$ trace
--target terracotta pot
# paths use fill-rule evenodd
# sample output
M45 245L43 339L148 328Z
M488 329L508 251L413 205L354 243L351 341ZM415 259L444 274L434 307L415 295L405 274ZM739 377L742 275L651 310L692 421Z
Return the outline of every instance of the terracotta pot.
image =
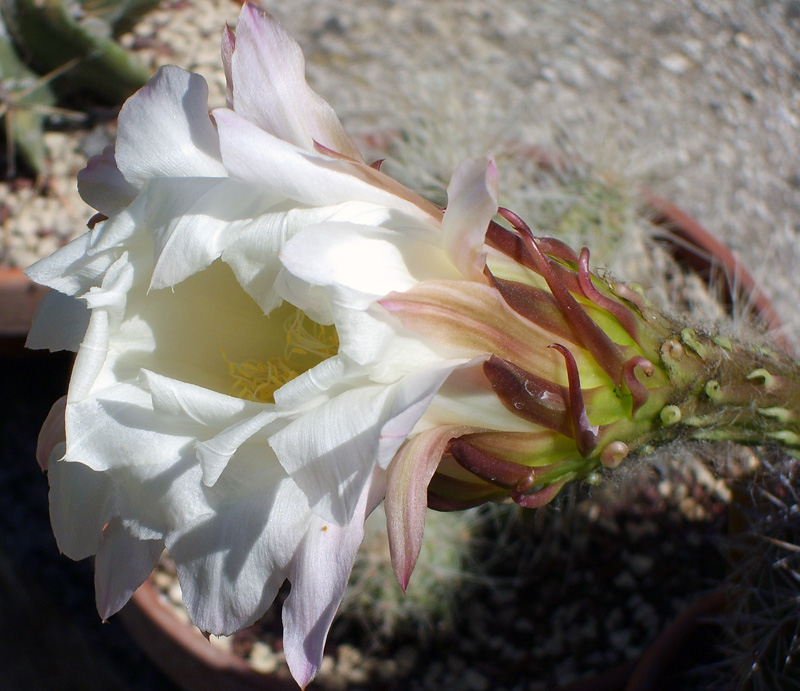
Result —
M34 283L24 275L20 269L14 268L0 267L0 337L22 337L26 335L30 327L33 314L40 300L48 289Z
M0 267L0 353L20 355L32 352L25 350L24 345L25 338L30 328L33 315L39 302L48 289L34 283L23 274L21 270L16 268Z
M136 592L129 603L119 614L132 637L169 678L186 691L297 691L298 685L291 679L256 672L244 659L213 646L199 631L196 627L178 618L152 581L148 579Z
M713 285L719 286L721 293L720 298L730 313L736 304L748 304L759 321L770 331L777 342L788 351L792 348L781 332L782 323L769 298L761 291L752 275L728 248L692 217L667 199L644 187L640 192L640 197L653 223L666 231L659 238L679 262Z

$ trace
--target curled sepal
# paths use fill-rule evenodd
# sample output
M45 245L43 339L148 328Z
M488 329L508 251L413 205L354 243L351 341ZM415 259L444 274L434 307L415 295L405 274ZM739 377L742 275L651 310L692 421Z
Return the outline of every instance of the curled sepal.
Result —
M633 401L632 406L632 415L635 415L638 410L646 401L648 397L648 388L637 378L635 370L638 368L648 377L652 376L655 369L653 363L643 356L637 356L628 360L625 364L623 371L623 375L625 383L631 393Z
M492 221L489 225L486 235L486 243L527 268L538 271L537 264L529 254L525 246L521 236ZM566 243L551 237L538 238L539 246L543 252L566 262L577 264L578 257ZM512 213L505 209L501 209L503 215ZM513 214L514 218L520 218Z
M544 278L553 296L584 347L589 350L600 366L617 385L622 385L623 354L617 346L593 320L571 293L569 288L543 251L530 229L516 214L502 208L497 212L509 221L520 234L524 246L535 264L537 270Z
M449 425L427 430L406 441L392 460L388 472L385 505L390 551L394 572L401 587L405 591L420 552L424 528L426 507L428 503L428 486L451 439L471 431L469 427Z
M555 343L549 346L559 351L565 359L569 384L569 407L574 428L574 434L578 451L585 459L596 446L598 428L590 426L580 383L580 377L577 364L571 352L563 345Z
M589 268L589 258L590 254L588 248L584 247L581 251L578 261L578 280L584 295L594 303L614 316L631 338L636 342L640 344L636 318L626 306L601 293L594 285Z
M529 493L521 489L513 492L511 496L512 500L523 508L539 508L549 503L555 498L562 488L571 478L567 477L555 483L544 487L535 492Z

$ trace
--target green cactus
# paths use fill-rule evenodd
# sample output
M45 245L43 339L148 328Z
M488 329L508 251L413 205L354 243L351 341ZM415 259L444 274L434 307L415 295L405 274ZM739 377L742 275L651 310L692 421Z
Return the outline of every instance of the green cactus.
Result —
M14 167L14 157L11 151L12 143L25 163L35 170L43 170L45 163L45 151L42 133L46 116L44 110L55 105L56 97L48 83L41 83L39 76L27 67L19 58L4 28L1 16L0 19L0 91L0 114L4 119L8 158L8 169L9 177L13 177Z
M47 115L64 111L55 109L57 98L69 98L77 94L106 105L118 105L145 83L150 72L113 39L115 35L157 4L151 0L88 0L80 4L63 0L0 0L0 97L2 101L0 116L5 115L9 173L14 171L13 153L15 149L25 164L39 175L46 168L43 132Z

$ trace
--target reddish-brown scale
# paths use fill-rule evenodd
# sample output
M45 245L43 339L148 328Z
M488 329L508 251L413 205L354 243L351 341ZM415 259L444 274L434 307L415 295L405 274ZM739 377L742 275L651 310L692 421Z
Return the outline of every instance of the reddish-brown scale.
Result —
M494 485L507 489L515 489L533 472L531 468L519 464L494 457L477 449L462 439L454 439L450 445L449 450L454 459L464 468L478 477Z
M559 351L565 359L569 384L569 407L575 432L574 436L579 453L586 458L596 446L597 440L597 431L590 425L586 411L577 364L569 349L560 344L555 343L548 346Z
M581 289L585 296L595 304L614 316L624 329L637 344L641 345L636 320L633 314L622 304L604 295L594 286L589 269L589 249L584 247L581 251L578 262L578 278Z
M492 355L483 365L484 372L493 390L503 404L513 413L518 416L569 437L573 436L566 405L571 395L566 388L548 381L496 356Z

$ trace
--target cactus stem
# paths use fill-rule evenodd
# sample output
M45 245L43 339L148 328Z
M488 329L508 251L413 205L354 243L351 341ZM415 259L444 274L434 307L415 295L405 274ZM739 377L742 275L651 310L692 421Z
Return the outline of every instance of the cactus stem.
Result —
M792 422L797 419L797 415L795 412L782 407L769 407L767 408L757 408L758 413L763 416L773 418L783 423Z
M691 327L687 327L681 330L681 342L687 347L693 351L703 360L707 359L708 355L708 348L701 343L697 336L696 332Z
M707 382L704 388L704 392L709 399L713 401L720 401L722 397L722 390L720 385L718 381L712 379Z
M800 447L800 435L790 430L780 430L766 433L768 437L777 441L786 446Z

